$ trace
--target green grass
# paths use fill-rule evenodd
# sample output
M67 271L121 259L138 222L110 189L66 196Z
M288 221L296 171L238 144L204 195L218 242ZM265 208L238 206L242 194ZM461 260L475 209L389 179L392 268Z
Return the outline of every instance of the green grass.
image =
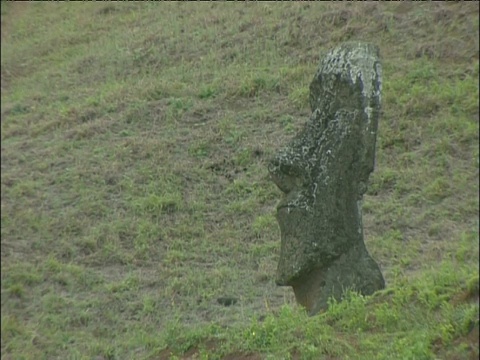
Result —
M478 358L478 310L479 118L478 3L347 3L230 4L144 3L113 4L1 2L2 26L1 63L1 254L1 359L461 359ZM386 290L365 298L349 292L343 303L331 303L328 311L310 319L295 303L292 289L274 286L281 236L274 215L281 193L267 177L266 161L301 128L309 115L308 87L322 53L346 40L370 41L380 46L383 62L383 113L380 120L375 168L364 203L364 224L367 247L381 267L387 282ZM216 301L221 296L239 300L227 308Z

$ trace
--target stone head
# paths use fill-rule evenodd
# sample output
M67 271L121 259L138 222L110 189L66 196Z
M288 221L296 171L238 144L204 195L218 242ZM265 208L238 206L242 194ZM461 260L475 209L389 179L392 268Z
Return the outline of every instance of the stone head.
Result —
M321 61L310 87L310 104L312 113L304 128L289 144L279 151L269 163L269 172L272 179L284 195L277 208L277 216L282 236L281 254L277 272L277 285L290 285L295 279L313 268L325 268L357 242L363 241L360 202L365 191L368 178L374 167L375 145L380 108L381 72L377 49L374 45L353 43L342 45L329 52Z

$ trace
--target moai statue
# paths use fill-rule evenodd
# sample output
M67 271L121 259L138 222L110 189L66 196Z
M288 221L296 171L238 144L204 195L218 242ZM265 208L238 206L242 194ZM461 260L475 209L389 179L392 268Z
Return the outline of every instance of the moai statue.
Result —
M380 111L381 93L381 67L378 48L374 45L361 43L345 43L332 50L322 59L310 87L310 104L312 113L303 130L269 162L269 171L272 179L285 196L277 206L277 218L281 232L281 250L276 279L277 285L293 287L297 302L304 306L311 316L327 308L330 296L340 301L345 290L351 289L368 296L386 285L377 264L368 253L364 243L362 220L362 200L369 176L374 168L376 136Z

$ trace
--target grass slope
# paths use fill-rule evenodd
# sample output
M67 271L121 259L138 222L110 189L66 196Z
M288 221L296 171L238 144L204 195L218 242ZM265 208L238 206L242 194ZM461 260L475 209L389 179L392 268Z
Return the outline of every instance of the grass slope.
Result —
M479 4L474 2L384 3L151 3L2 3L1 95L1 359L459 359L478 358L478 346L479 86ZM380 46L384 69L383 110L378 137L377 160L363 208L367 247L382 268L388 289L366 299L353 293L320 316L309 318L295 304L291 289L273 285L281 238L274 214L280 193L267 177L266 160L301 127L309 114L308 89L321 53L345 40L368 40ZM217 304L218 297L235 297L239 302L228 307Z

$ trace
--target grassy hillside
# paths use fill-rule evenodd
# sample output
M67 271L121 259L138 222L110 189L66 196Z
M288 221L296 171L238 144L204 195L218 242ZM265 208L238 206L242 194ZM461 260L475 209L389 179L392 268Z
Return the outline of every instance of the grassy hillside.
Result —
M474 2L392 3L155 3L14 3L1 1L1 359L478 359L479 163L479 4ZM281 237L274 212L281 193L267 177L266 160L301 128L309 115L308 88L322 52L347 40L369 41L380 46L383 62L383 111L379 127L376 165L364 204L364 224L367 247L382 268L388 289L367 299L352 293L344 303L332 304L328 312L309 318L295 303L291 289L274 286ZM236 298L236 303L226 307L217 301L222 297Z

